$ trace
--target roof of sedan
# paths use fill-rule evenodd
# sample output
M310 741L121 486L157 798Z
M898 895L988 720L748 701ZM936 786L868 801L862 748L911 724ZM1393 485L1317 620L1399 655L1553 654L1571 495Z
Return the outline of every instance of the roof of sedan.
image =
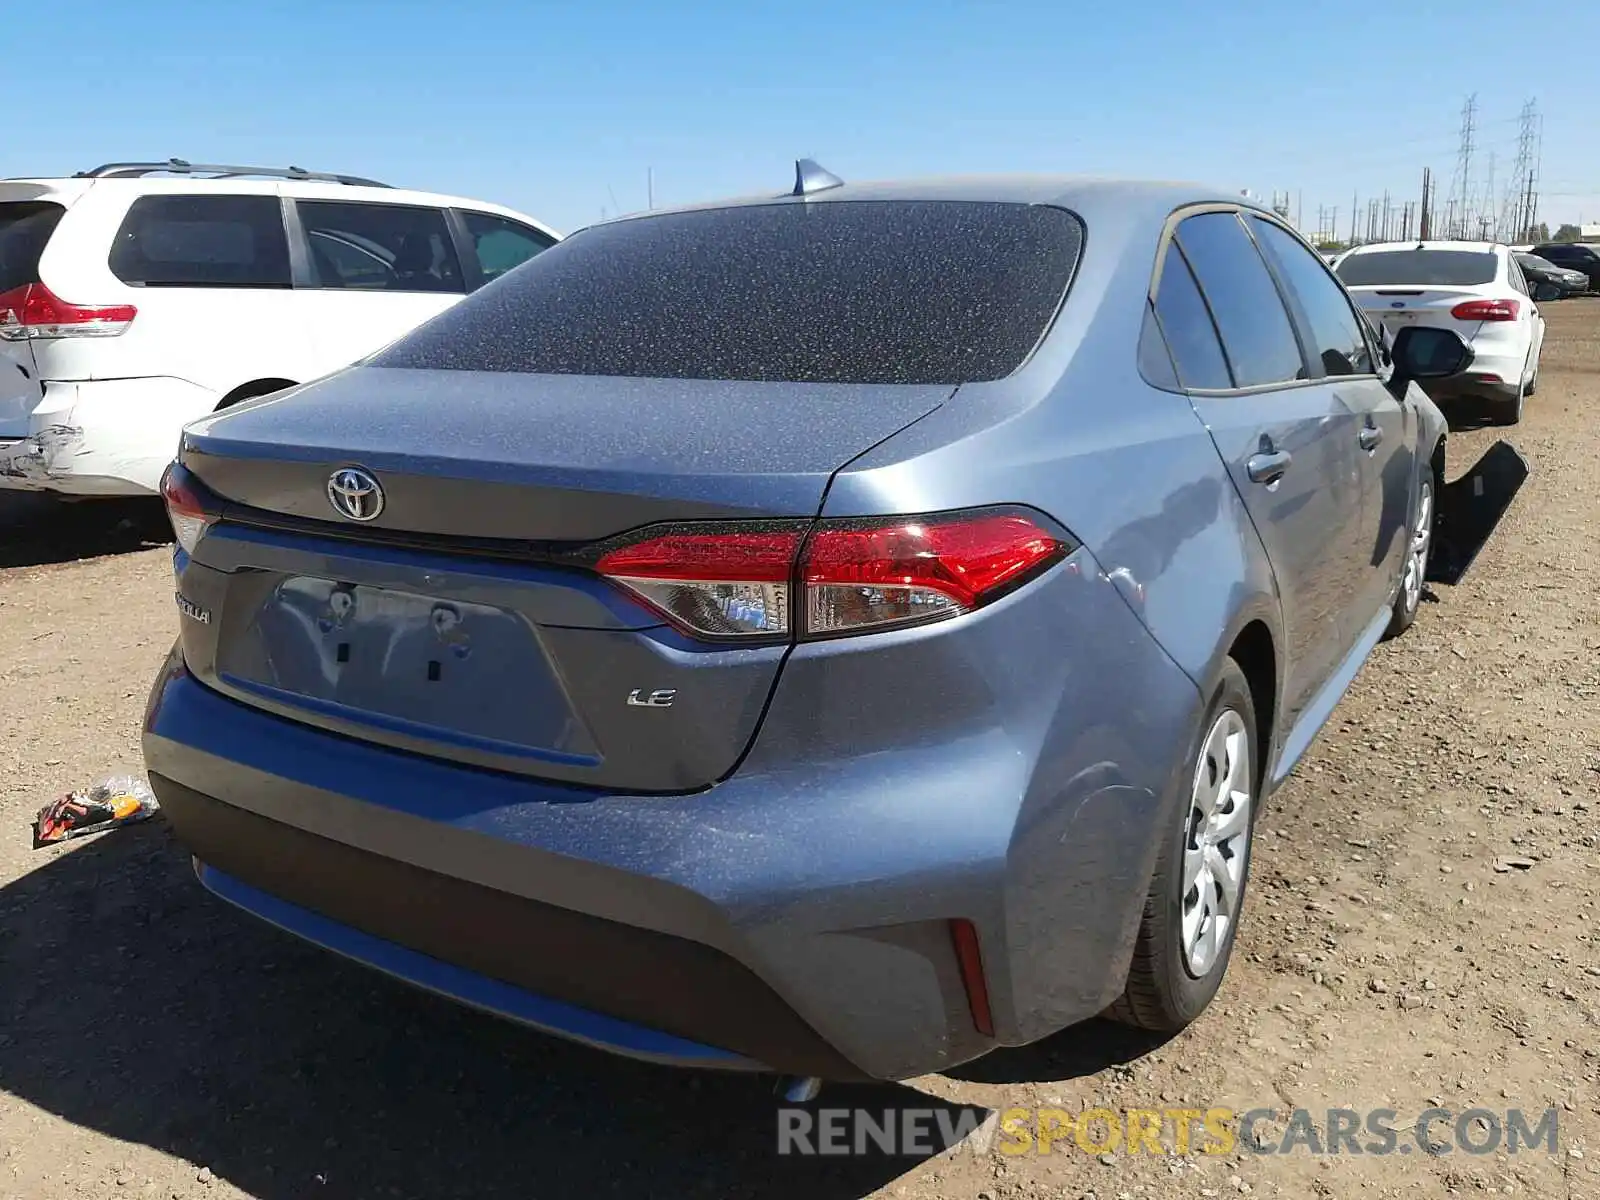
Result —
M848 182L801 196L786 192L759 194L632 214L623 220L664 214L777 203L817 203L847 201L956 201L1060 205L1089 216L1090 210L1101 206L1140 204L1170 208L1189 203L1233 203L1266 211L1265 207L1239 194L1230 194L1205 184L1063 175L1014 175L947 176L883 181Z

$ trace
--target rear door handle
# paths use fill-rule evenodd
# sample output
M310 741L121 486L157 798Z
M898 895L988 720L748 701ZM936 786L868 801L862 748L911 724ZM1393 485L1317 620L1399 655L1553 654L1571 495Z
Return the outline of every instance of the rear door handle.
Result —
M1281 479L1293 459L1289 451L1279 451L1258 453L1249 458L1246 465L1248 476L1253 482L1270 485Z
M1383 432L1380 427L1368 425L1362 428L1358 435L1359 444L1364 450L1373 451L1383 440Z

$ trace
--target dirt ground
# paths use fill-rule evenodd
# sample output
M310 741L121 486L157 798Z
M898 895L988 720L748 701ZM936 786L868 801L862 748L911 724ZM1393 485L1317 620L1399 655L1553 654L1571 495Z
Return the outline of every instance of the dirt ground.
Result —
M1479 560L1457 586L1439 586L1411 634L1378 650L1293 780L1264 812L1242 942L1217 1004L1184 1035L1156 1047L1099 1022L905 1086L828 1088L821 1104L976 1114L1019 1107L1279 1110L1264 1138L1276 1145L1290 1109L1393 1109L1402 1128L1425 1108L1558 1111L1559 1149L1508 1154L1256 1155L1088 1154L1067 1141L1048 1155L976 1151L970 1139L931 1157L779 1158L770 1081L679 1072L619 1061L460 1010L290 941L204 896L159 822L57 850L30 849L27 824L44 799L107 773L139 769L137 730L148 683L176 628L167 549L140 542L145 513L114 529L103 512L0 530L0 871L0 1197L431 1197L746 1196L935 1198L1448 1195L1600 1196L1600 940L1594 925L1600 801L1600 298L1552 304L1540 389L1516 430L1462 429L1451 435L1451 474L1461 474L1504 432L1533 472ZM1533 861L1498 873L1501 856Z

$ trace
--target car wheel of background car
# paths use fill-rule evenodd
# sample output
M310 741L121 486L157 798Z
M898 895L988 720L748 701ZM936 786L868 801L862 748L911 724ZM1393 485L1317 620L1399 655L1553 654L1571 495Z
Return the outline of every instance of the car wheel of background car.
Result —
M1191 787L1180 806L1180 820L1161 845L1124 993L1106 1014L1124 1023L1159 1032L1174 1032L1193 1021L1214 997L1227 968L1244 899L1262 766L1257 760L1256 712L1248 683L1238 665L1229 658L1202 722Z
M1418 486L1415 524L1412 531L1399 589L1395 599L1391 619L1384 636L1388 638L1398 637L1414 623L1419 611L1433 539L1435 504L1434 480L1430 469L1426 467Z

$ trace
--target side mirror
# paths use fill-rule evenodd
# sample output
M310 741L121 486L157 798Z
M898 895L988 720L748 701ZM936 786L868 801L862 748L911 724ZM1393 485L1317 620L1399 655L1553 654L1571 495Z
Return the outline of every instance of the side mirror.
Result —
M1409 381L1445 378L1466 370L1473 362L1475 354L1469 343L1453 330L1419 326L1409 326L1401 329L1395 338L1392 350L1395 381L1402 383Z

